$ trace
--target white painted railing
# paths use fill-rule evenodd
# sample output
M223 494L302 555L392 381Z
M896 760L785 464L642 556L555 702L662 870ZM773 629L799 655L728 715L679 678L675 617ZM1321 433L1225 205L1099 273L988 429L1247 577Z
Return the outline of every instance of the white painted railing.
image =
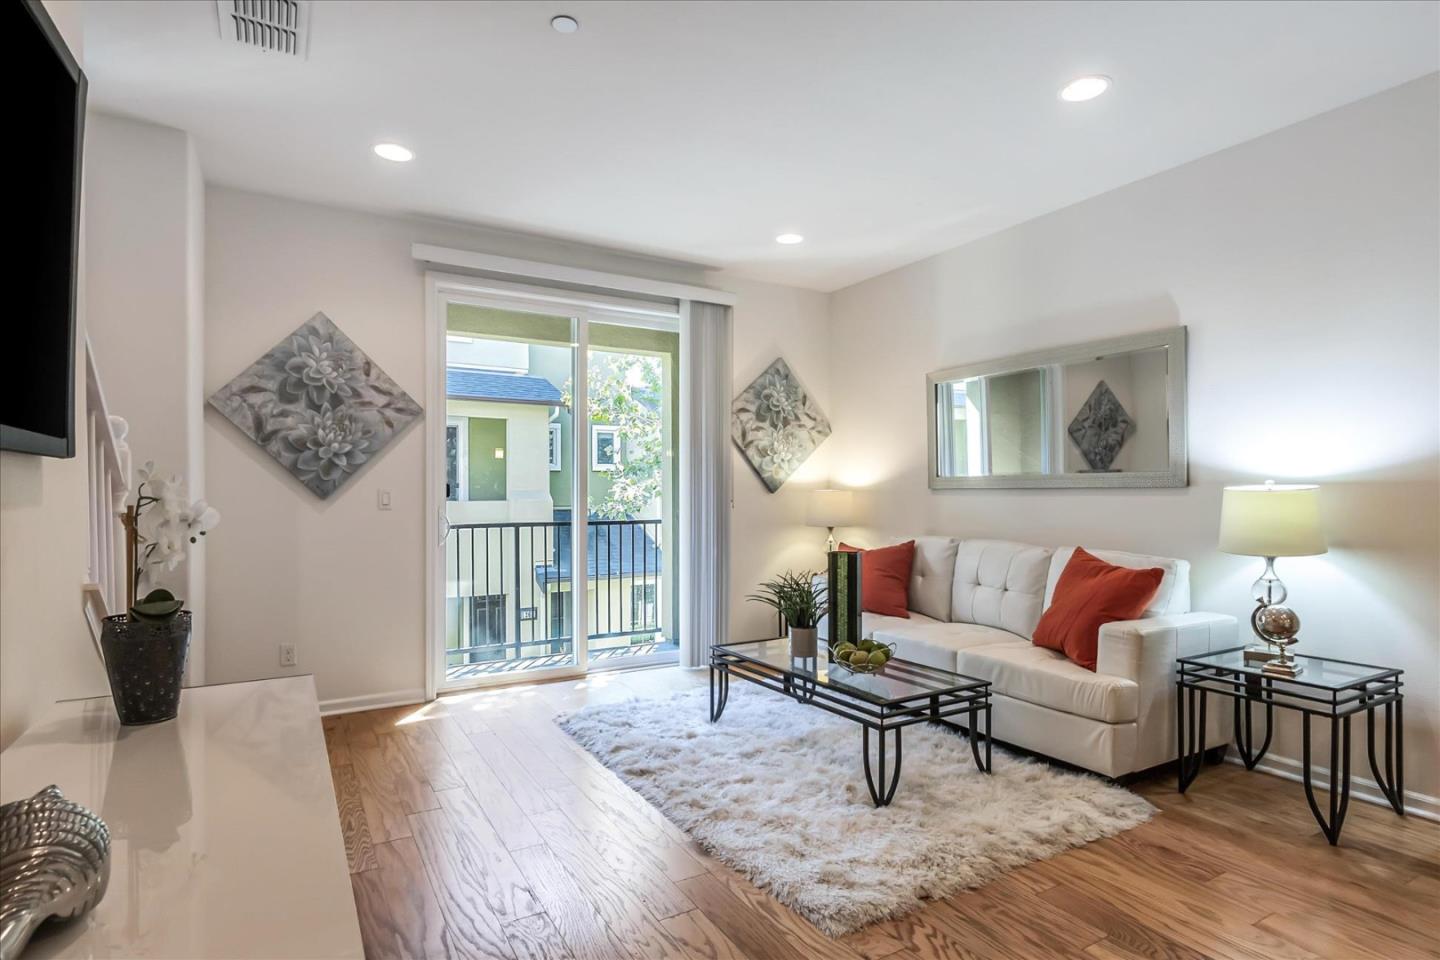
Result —
M124 611L126 602L125 535L122 521L131 475L130 451L125 441L128 425L122 418L110 414L107 408L93 353L87 338L86 347L86 439L88 458L89 551L88 580L84 587L86 613L98 651L101 622L104 616Z

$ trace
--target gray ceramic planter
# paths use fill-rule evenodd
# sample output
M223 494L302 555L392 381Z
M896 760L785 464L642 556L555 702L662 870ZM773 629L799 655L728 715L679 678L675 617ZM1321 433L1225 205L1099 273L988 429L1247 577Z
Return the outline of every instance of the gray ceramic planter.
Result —
M807 658L814 658L817 654L817 641L818 629L814 627L804 628L793 626L789 628L790 652L792 657Z

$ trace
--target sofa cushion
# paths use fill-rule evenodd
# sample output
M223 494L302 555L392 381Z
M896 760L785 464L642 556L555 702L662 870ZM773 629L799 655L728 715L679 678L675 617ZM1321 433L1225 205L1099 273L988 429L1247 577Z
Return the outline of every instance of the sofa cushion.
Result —
M1046 580L1052 551L1048 548L1004 541L986 540L964 540L958 545L951 605L951 619L958 622L980 624L1005 630L1029 640L1041 614L1046 591Z
M873 638L878 642L895 644L897 657L914 662L952 671L957 669L957 653L967 648L1008 643L1027 645L1025 640L999 628L966 623L924 622L912 621L886 625L875 630Z
M1138 717L1139 685L1131 680L1092 672L1068 660L1062 653L1026 643L1011 642L963 649L957 655L957 670L962 674L990 681L993 692L1067 713L1109 723L1134 722Z
M930 624L940 622L914 611L910 611L909 619L868 612L861 613L861 639L871 639L877 630L882 631L889 631L901 626Z
M1138 569L1156 567L1166 572L1155 595L1141 616L1145 618L1190 613L1190 564L1184 560L1106 550L1087 549L1093 556L1110 564ZM1044 607L1050 607L1059 577L1073 554L1074 546L1055 548L1049 567L1044 593Z
M911 574L909 596L911 610L937 620L949 620L951 616L951 596L953 585L958 540L952 538L927 536L915 538L915 554Z

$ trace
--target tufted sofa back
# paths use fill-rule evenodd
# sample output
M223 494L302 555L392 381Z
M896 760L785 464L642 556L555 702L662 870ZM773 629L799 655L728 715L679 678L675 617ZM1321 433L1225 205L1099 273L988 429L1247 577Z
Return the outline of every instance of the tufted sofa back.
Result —
M951 616L951 598L957 551L959 540L947 537L925 536L915 538L915 552L909 591L909 608L937 620L948 621Z
M1030 640L1040 617L1052 597L1058 577L1073 553L1074 546L1053 548L1000 540L965 540L936 536L916 536L909 595L909 608L935 620L971 623L999 628ZM1190 610L1189 564L1184 560L1103 550L1089 551L1101 559L1120 566L1162 568L1166 573L1144 617L1184 613Z
M957 546L951 603L951 620L995 627L1031 640L1044 606L1047 578L1053 549L999 540L963 540Z

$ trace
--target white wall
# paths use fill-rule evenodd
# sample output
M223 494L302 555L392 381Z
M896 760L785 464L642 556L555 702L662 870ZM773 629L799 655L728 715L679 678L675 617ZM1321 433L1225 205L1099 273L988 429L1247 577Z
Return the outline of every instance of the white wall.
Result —
M319 501L223 418L206 412L207 498L224 513L224 522L207 544L210 625L207 680L217 682L294 672L314 672L322 701L414 693L424 688L424 537L432 529L423 516L424 438L420 427L410 428L329 501ZM697 268L531 237L425 221L383 217L211 186L206 197L205 395L210 394L318 309L325 312L413 397L424 397L423 269L410 256L411 242L423 242L688 283L707 281ZM736 311L736 381L740 387L781 352L826 403L825 295L737 282L741 302ZM767 573L789 566L820 564L819 538L812 556L800 548L814 532L795 527L803 517L803 499L795 485L772 497L737 460L734 580L740 593ZM278 643L296 642L299 664L292 672L278 667ZM392 491L392 511L376 510L379 489ZM760 630L752 608L739 619L744 630ZM808 472L823 477L818 458Z
M839 481L864 489L872 535L929 532L1137 550L1192 560L1195 608L1249 616L1249 587L1260 561L1223 555L1214 549L1221 489L1226 483L1270 478L1319 481L1331 553L1279 562L1279 571L1304 622L1299 650L1406 668L1407 785L1418 792L1440 795L1437 638L1440 567L1440 283L1437 266L1440 83L1433 75L833 294L831 385L835 432L830 453ZM1178 325L1189 326L1190 487L1150 491L928 491L924 375L930 370L1057 345ZM1298 757L1298 723L1293 715L1283 718L1274 753Z
M734 499L732 518L731 609L731 637L738 640L775 636L777 620L772 609L743 599L766 577L787 570L824 570L826 530L804 526L806 493L812 489L829 485L833 440L826 440L778 491L770 494L738 449L731 443ZM829 357L828 297L815 292L712 276L712 285L724 285L740 297L734 314L733 351L734 395L742 391L777 357L784 357L796 376L813 395L821 410L834 422Z
M163 476L184 476L191 500L204 497L203 402L201 368L203 353L203 181L191 138L184 131L93 111L87 118L86 193L89 254L85 275L91 341L111 412L130 422L128 441L136 466L152 459ZM205 658L204 543L176 571L153 574L150 586L163 585L182 597L194 615L187 683L203 683Z
M88 572L88 465L84 428L86 413L84 350L86 301L83 281L78 286L79 303L75 359L76 457L63 460L6 452L0 453L0 749L9 744L56 699L101 694L108 688L81 609L81 589ZM45 6L74 55L83 64L83 35L79 3L47 1ZM82 214L81 277L86 265L85 228Z

